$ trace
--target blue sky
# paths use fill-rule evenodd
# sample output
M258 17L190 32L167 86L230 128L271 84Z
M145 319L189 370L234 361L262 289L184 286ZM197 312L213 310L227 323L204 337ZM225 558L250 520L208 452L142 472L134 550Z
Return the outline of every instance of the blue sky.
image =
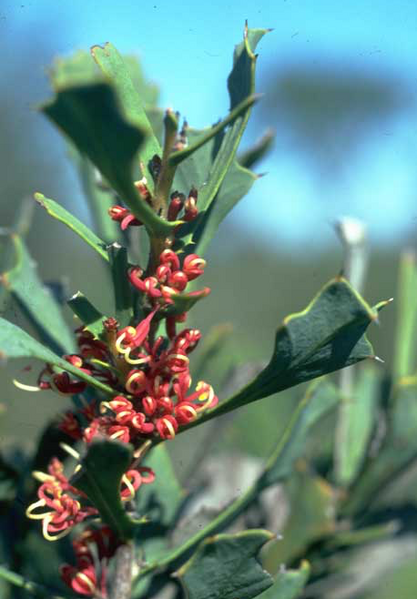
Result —
M228 100L225 81L230 68L233 45L240 41L245 18L252 27L270 27L275 30L264 38L259 47L259 86L261 92L272 66L300 61L307 63L328 60L343 67L355 63L372 73L389 72L407 81L415 96L417 77L417 3L413 0L351 0L345 3L323 0L192 1L150 0L137 1L79 0L2 0L0 7L0 36L12 36L16 42L32 28L52 37L57 54L64 54L76 49L111 41L123 52L137 52L142 59L147 74L162 87L161 104L180 110L194 127L209 125L228 111ZM232 217L233 222L251 231L261 226L269 240L279 239L296 247L307 238L313 247L333 242L334 236L330 224L336 217L347 213L366 220L373 241L397 241L413 233L417 225L417 111L390 125L389 131L378 131L351 161L340 178L319 183L304 159L278 138L277 149L260 169L269 173L260 180ZM42 64L35 77L44 78ZM254 136L259 132L253 125L250 131Z

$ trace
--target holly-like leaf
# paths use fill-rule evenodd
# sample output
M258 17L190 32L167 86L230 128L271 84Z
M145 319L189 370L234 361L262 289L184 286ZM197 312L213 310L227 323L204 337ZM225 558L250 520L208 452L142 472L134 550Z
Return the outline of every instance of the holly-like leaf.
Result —
M74 337L63 317L60 307L51 293L43 284L38 274L36 264L30 255L22 238L16 234L12 234L12 239L15 255L14 267L0 276L0 283L9 291L20 308L35 328L41 340L54 350L60 353L70 353L75 350Z
M61 222L71 229L103 258L108 261L108 256L106 250L106 243L101 239L83 223L74 216L54 200L47 198L42 193L35 193L34 198L38 204L46 210L49 215Z
M268 30L250 30L246 27L244 33L244 41L235 47L233 62L233 67L228 79L228 85L231 111L235 108L255 91L255 72L256 58L254 51L258 43ZM209 182L200 195L199 202L203 209L207 209L219 189L234 158L250 114L250 108L240 117L226 133L211 170Z
M219 415L301 383L340 369L365 359L375 357L371 345L365 336L365 332L370 323L376 320L378 312L387 302L382 302L375 308L371 308L346 280L338 278L329 282L303 311L286 317L276 334L275 345L272 357L267 367L250 383L233 396L227 399L188 426L190 428Z
M132 538L135 526L135 522L128 515L120 497L120 489L122 477L129 468L132 461L133 447L128 444L106 439L95 441L88 446L87 452L81 463L81 468L71 479L71 484L85 493L91 502L98 510L104 522L108 524L116 534L125 540Z
M231 535L226 534L214 536L202 543L192 558L181 567L177 574L184 588L187 598L192 599L251 599L257 596L273 584L273 579L262 567L257 558L258 553L264 544L274 538L273 534L263 530L251 530Z
M152 189L153 181L152 174L149 168L149 163L155 154L161 156L162 152L161 148L148 119L144 107L144 102L141 98L133 82L128 68L123 58L114 46L110 43L106 43L104 47L94 46L91 50L92 56L103 73L113 84L116 90L122 106L125 115L128 120L138 126L145 134L145 139L140 152L140 159L148 171L146 175L150 186Z
M127 121L120 110L116 95L111 85L104 83L93 84L59 89L53 101L43 107L43 111L72 141L81 153L86 154L103 176L129 207L136 217L144 223L150 232L160 236L168 235L176 225L160 218L146 202L141 199L133 183L133 162L146 137L146 133L138 127L136 121Z
M276 576L274 584L260 595L259 595L258 599L296 599L300 597L303 590L307 583L310 573L310 564L305 560L301 562L299 569L288 569L283 567Z
M4 319L0 317L0 360L4 361L10 358L34 358L68 372L77 378L108 394L114 395L115 391L103 383L88 375L65 360L59 357L20 328Z
M370 439L376 423L379 394L381 387L381 378L377 369L371 363L360 370L354 385L352 395L342 398L340 408L343 412L342 426L337 429L335 450L336 454L335 474L337 483L341 486L347 486L353 482L364 462Z
M183 238L182 243L190 246L189 251L194 251L191 246L198 241L205 248L215 229L224 217L251 186L256 176L237 164L235 160L236 152L250 115L250 106L239 116L226 132L220 131L215 138L181 165L178 176L174 181L175 185L185 185L185 193L194 185L198 190L198 206L200 213L199 218L181 227L177 235ZM230 106L232 112L243 102L247 101L255 92L255 70L256 58L254 51L258 42L268 30L251 30L245 27L244 41L235 48L233 67L228 79ZM207 135L207 130L193 133L191 139L194 144ZM233 163L234 171L226 185L226 178ZM207 214L213 202L218 206L211 215ZM203 230L207 230L208 239L202 242ZM206 219L210 219L210 227L205 223ZM195 231L199 232L194 240ZM194 157L194 163L189 163ZM194 179L189 178L194 174ZM238 193L238 189L243 191Z
M108 210L115 202L114 194L100 184L100 175L88 158L79 153L73 145L69 142L69 155L74 162L79 175L84 193L91 211L95 227L99 235L108 243L121 240L121 231L117 224L109 218ZM57 90L70 86L99 82L102 78L101 73L89 52L77 51L72 55L55 59L49 72L49 76L52 87Z

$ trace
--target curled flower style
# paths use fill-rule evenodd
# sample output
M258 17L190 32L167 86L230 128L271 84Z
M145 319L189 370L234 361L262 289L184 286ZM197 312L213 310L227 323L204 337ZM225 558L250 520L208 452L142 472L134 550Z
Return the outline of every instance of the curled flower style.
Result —
M59 427L73 438L83 440L89 444L94 438L106 437L135 445L144 438L154 436L170 439L176 436L178 428L195 420L201 411L214 407L218 400L211 386L203 381L199 381L194 392L190 391L192 381L189 369L189 355L197 346L201 338L201 333L196 329L185 329L168 340L160 335L152 344L149 338L149 330L156 309L135 327L131 326L119 330L113 329L114 337L113 350L119 365L125 363L124 374L118 380L115 390L118 394L110 400L101 402L98 406L90 403L76 412L67 412Z
M95 507L83 507L80 500L85 498L84 494L69 483L68 479L64 474L63 465L57 458L53 458L48 468L48 474L37 471L33 473L34 477L42 483L37 492L39 500L27 507L26 514L29 518L43 520L42 529L44 537L48 540L53 541L57 540L68 534L73 526L83 521L89 516L99 514Z
M103 597L107 597L107 590L106 586L107 578L107 568L108 560L113 557L120 544L116 537L109 527L102 526L98 529L94 529L88 528L77 538L72 543L75 555L76 565L65 564L60 567L60 575L65 584L74 592L86 596L96 596L99 594Z
M139 266L132 267L129 271L128 275L131 283L135 288L147 296L153 304L169 305L173 303L172 295L173 296L186 290L188 283L203 274L206 263L204 259L195 254L190 254L185 257L181 266L179 257L172 249L166 249L159 255L159 262L154 275L143 278L144 272ZM209 288L205 288L203 292L205 296L210 292ZM195 295L202 292L193 292Z
M118 205L113 205L108 211L109 216L115 221L120 223L120 228L124 231L130 226L141 226L143 223L136 218L128 209Z
M42 520L42 529L44 537L48 540L55 541L67 535L75 525L80 523L90 516L95 516L99 513L95 507L82 505L87 499L84 493L70 484L68 479L65 475L63 465L57 458L53 458L49 465L47 473L37 471L33 472L33 476L42 483L37 492L38 500L29 506L26 511L26 515L31 519ZM121 501L129 501L133 499L136 492L142 484L148 484L153 482L156 474L149 468L142 465L127 471L122 478L120 492Z

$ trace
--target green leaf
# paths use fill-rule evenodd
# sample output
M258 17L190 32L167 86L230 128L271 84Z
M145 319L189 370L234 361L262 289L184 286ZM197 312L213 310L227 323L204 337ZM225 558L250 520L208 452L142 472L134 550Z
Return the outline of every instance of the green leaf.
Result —
M126 118L145 133L145 140L140 151L140 159L147 170L147 177L148 183L151 189L153 188L153 180L149 165L152 158L155 154L161 156L162 150L150 124L144 108L143 102L132 80L129 70L122 57L114 46L110 43L106 43L104 47L94 46L91 50L92 56L106 77L112 82L120 100Z
M145 133L134 124L129 123L120 112L115 92L110 85L102 83L60 89L53 101L43 107L43 111L72 141L81 153L86 154L101 173L130 209L146 226L155 235L168 236L176 225L160 218L147 203L140 198L133 184L132 176L133 164L137 153L145 138Z
M138 537L144 560L148 563L158 563L160 559L170 551L169 535L176 522L180 508L186 495L177 478L168 452L165 443L152 448L146 456L144 465L151 468L156 474L155 481L151 484L142 486L135 499L137 513L148 521L142 525L138 532Z
M417 330L417 274L416 257L414 252L410 251L402 254L400 263L398 287L398 319L396 336L395 341L394 364L394 378L398 379L402 377L409 376L413 373L416 367L416 355L415 342Z
M259 41L269 30L249 30L246 26L243 42L235 47L233 62L233 67L228 79L228 85L231 111L255 92L255 72L256 58L254 51ZM216 156L210 176L209 184L204 187L199 197L199 202L203 209L207 209L220 187L233 160L250 115L250 108L245 112L226 133L222 144Z
M245 98L221 121L215 125L201 133L196 141L185 148L181 150L173 152L170 156L168 161L170 166L175 167L188 158L203 146L223 132L227 126L232 124L250 108L254 105L258 98L256 95L250 95Z
M152 469L156 474L156 480L151 484L142 486L140 491L137 495L136 500L137 509L138 513L147 517L150 523L163 528L163 534L173 526L179 508L185 497L185 492L182 488L177 478L168 452L165 444L160 444L150 450L142 464Z
M55 91L67 87L71 86L91 83L97 81L100 77L100 72L90 54L80 49L70 56L55 58L48 74L51 84Z
M309 545L333 534L336 528L335 517L335 508L336 496L334 490L323 478L310 474L302 465L303 469L293 475L286 485L286 494L291 511L282 531L282 538L276 540L268 545L263 553L262 562L269 572L275 573L279 571L282 564L289 563L299 556L305 555L306 550Z
M286 317L277 332L274 351L270 363L254 380L232 397L223 401L215 408L207 412L200 418L191 423L187 428L191 428L214 417L296 385L340 369L368 358L374 358L373 349L366 337L365 332L370 323L377 319L377 309L370 307L355 291L346 280L339 278L330 281L311 302L304 311ZM387 302L383 302L377 308L381 309Z
M273 534L263 530L251 530L231 535L218 535L206 540L198 549L194 555L177 573L183 586L188 599L251 599L257 596L273 584L273 579L262 567L257 558L259 551L264 544L274 538Z
M13 225L11 231L23 239L25 238L31 226L33 219L34 205L29 198L25 198L20 204L16 220ZM4 239L0 238L0 272L7 272L12 266L14 261L15 253L12 235L8 234L7 230L3 230ZM4 286L0 286L0 311L5 312L9 305L11 300L11 295Z
M106 250L106 243L101 239L85 225L59 204L53 200L46 198L42 193L35 193L34 198L39 205L46 209L47 213L54 218L63 223L72 230L106 260L108 260L108 256Z
M384 437L384 441L376 457L369 459L364 469L343 506L343 513L349 516L369 507L371 503L378 500L385 488L389 485L395 485L396 479L417 457L417 377L403 377L394 390L391 409L388 421L388 431Z
M106 317L98 310L93 305L82 292L79 291L67 301L68 305L74 313L81 321L85 325L85 329L91 332L96 338L101 336L103 331L103 321Z
M343 413L343 418L341 419L342 427L337 429L335 446L336 458L335 471L337 483L342 486L348 486L353 482L364 462L371 437L376 421L379 395L381 384L380 372L372 365L367 365L359 371L353 390L352 397L342 397L340 409Z
M259 595L259 599L296 599L301 596L303 590L307 583L310 573L310 565L306 560L302 561L299 569L288 569L284 568L276 574L274 585Z
M127 272L129 267L127 249L117 244L112 244L108 249L111 268L111 272L113 283L116 318L122 328L129 325L133 316L133 295L131 286L128 279Z
M100 236L108 243L121 240L122 236L119 226L108 216L108 209L115 203L115 199L110 191L102 188L99 183L96 169L86 157L79 153L73 145L69 143L70 155L76 166L82 185L83 190L93 217L95 228ZM52 87L56 90L71 86L96 82L103 78L90 53L83 51L78 51L68 57L55 59L49 74Z
M336 389L323 379L312 384L297 408L275 450L267 461L264 469L258 478L245 493L241 495L220 512L220 514L204 527L166 555L153 561L143 568L138 578L146 577L151 572L158 568L170 568L182 563L201 542L208 537L224 529L236 520L259 495L268 486L284 480L292 473L292 466L295 460L301 456L304 450L308 434L316 422L333 408L337 399Z
M250 147L239 155L237 159L238 163L243 167L247 169L250 169L261 160L262 160L271 148L274 141L275 135L273 131L268 130L254 145Z
M239 104L246 96L253 92L254 88L254 84L255 68L257 56L253 53L259 42L265 34L271 31L270 29L249 29L246 23L244 33L244 38L242 42L235 46L233 58L233 68L228 78L228 89L232 108Z
M102 518L122 540L132 539L136 523L127 514L120 497L120 486L123 475L127 472L132 461L133 449L132 445L106 439L95 441L88 446L87 452L81 463L82 467L71 479L71 484L85 493L91 502L98 510Z
M234 207L250 190L253 184L258 178L253 172L239 165L235 160L231 165L227 173L218 193L208 209L202 213L192 239L193 245L190 246L189 250L201 256L205 253L220 224Z
M197 240L202 236L202 229L206 229L203 222L207 217L203 214L208 211L220 189L221 198L215 200L219 207L216 211L216 216L212 219L210 228L213 229L243 195L236 194L236 188L248 190L256 176L234 163L234 173L231 180L226 184L225 179L235 159L236 152L250 115L250 106L242 115L238 117L225 133L219 132L215 139L199 150L194 154L195 160L189 173L185 173L189 165L188 159L184 164L184 169L180 170L181 177L175 178L175 184L187 182L185 188L187 192L193 184L198 188L198 205L201 216L196 220L181 227L177 235L184 238L183 243L191 246L195 241L193 235L196 230L200 230ZM254 53L257 43L268 30L249 30L245 28L244 41L235 48L233 68L228 79L228 86L232 113L242 102L248 101L255 91L255 68L256 58ZM196 169L194 165L197 161L202 162L198 169L199 180L190 180L189 177ZM230 200L227 193L232 193L230 189L234 190L233 196ZM201 140L208 131L199 133ZM221 190L224 181L225 189ZM238 172L242 180L237 178ZM227 204L227 208L223 207L223 203ZM214 230L210 231L210 239ZM197 137L196 131L192 136Z
M34 326L40 338L54 350L60 353L70 353L75 350L74 337L63 317L60 307L51 293L43 284L37 272L36 264L28 252L24 242L20 236L13 234L11 235L15 253L15 263L12 269L0 276L0 282L11 294L28 319Z
M81 370L73 366L65 360L59 357L46 347L37 341L20 328L4 319L0 317L0 360L4 361L10 358L35 358L66 371L96 388L109 394L114 395L116 391L92 377L86 374Z
M322 417L336 407L339 401L338 392L335 386L326 380L320 379L310 385L305 395L297 407L276 448L268 460L264 470L257 483L260 489L266 488L285 479L291 474L295 460L299 458L303 453L310 430Z

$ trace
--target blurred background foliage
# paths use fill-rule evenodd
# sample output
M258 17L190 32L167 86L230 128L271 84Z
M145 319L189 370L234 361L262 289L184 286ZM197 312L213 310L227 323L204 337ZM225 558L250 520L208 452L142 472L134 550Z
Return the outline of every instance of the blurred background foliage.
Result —
M303 202L302 210L322 213L321 228L299 224L304 233L301 244L299 231L292 242L286 244L281 222L276 222L276 239L249 226L252 213L240 211L240 217L227 219L209 252L205 283L213 289L210 298L195 307L191 321L208 336L214 325L227 325L218 333L224 340L226 351L209 362L207 379L219 390L248 374L235 366L250 363L252 369L269 357L277 324L289 313L303 309L320 287L341 270L343 253L336 236L332 237L328 203L345 215L356 205L349 203L349 179L363 170L364 156L374 148L375 136L393 136L400 122L415 128L416 117L415 88L389 64L376 72L362 65L360 58L355 63L332 56L283 58L271 53L264 67L260 58L259 88L267 94L255 111L245 139L249 144L271 126L276 133L273 155L257 169L281 172L294 156L316 186L310 204ZM41 74L56 54L57 36L64 40L69 26L64 7L59 24L46 16L19 21L16 5L0 13L1 53L8 58L0 64L0 222L5 228L15 222L22 210L24 200L39 190L60 202L83 220L88 218L81 200L81 189L63 143L56 131L32 108L51 95L46 77ZM257 458L266 456L283 429L304 389L299 387L241 410L217 423L218 430L185 434L171 445L179 476L186 482L193 468L193 457L189 452L190 441L201 442L203 452L229 451ZM99 260L73 235L36 206L26 240L43 278L67 297L81 289L106 312L100 288L107 282ZM16 440L29 450L47 418L64 408L64 401L49 393L24 394L13 387L10 372L1 371L2 441L6 446ZM373 236L364 295L371 304L395 295L400 248L416 246L413 198L408 205L409 219L397 239ZM392 540L375 555L369 552L362 559L388 563L401 550L408 559L376 589L365 595L360 584L355 598L415 597L416 540L410 533L409 545L400 547ZM264 221L271 219L264 207L276 203L285 205L285 214L299 214L296 197L286 195L285 187L275 186L270 198L272 186L264 176L251 194L252 211L257 211L253 223L260 223L259 212L264 209ZM396 305L385 310L378 325L369 334L378 354L386 363L378 367L388 373L392 365ZM411 469L405 487L411 503L410 530L415 530L416 475ZM9 305L2 295L2 314L25 327L24 316ZM1 236L1 271L14 259L7 249L6 237ZM344 584L325 595L328 599L352 596ZM197 85L199 96L207 94L206 87L189 72L190 86ZM378 211L378 199L371 188L362 192ZM184 48L184 63L178 66L184 78L189 50ZM360 557L356 555L349 567L359 572ZM323 492L303 487L301 481L297 493ZM415 171L409 175L415 182L412 198L417 194ZM22 364L12 367L12 375L21 372ZM254 26L275 25L262 19ZM228 39L228 56L231 46L239 39ZM175 108L181 110L182 89ZM145 71L149 74L146 54L143 58ZM156 17L153 35L158 35ZM228 68L217 76L225 78ZM417 148L411 160L417 162Z

